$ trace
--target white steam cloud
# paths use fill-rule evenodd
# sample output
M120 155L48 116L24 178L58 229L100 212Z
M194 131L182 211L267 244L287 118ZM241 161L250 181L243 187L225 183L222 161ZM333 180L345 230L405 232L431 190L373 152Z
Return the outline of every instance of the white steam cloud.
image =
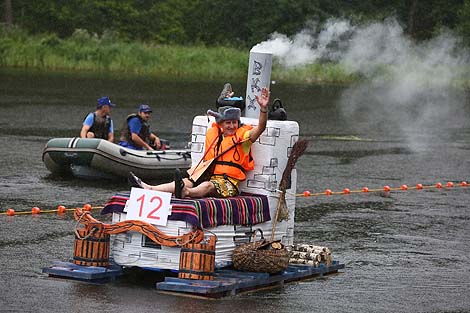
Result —
M411 148L422 146L427 141L423 139L423 134L439 125L446 124L446 129L457 128L462 125L465 119L464 107L465 99L462 89L454 88L456 83L462 80L465 69L469 66L468 52L458 48L458 39L449 33L443 33L425 43L417 44L405 35L403 29L395 19L390 18L381 23L375 23L364 26L353 26L346 20L329 20L319 32L314 27L304 30L290 39L285 35L274 33L270 39L255 46L252 50L272 52L274 58L285 67L299 66L322 61L335 61L343 65L346 70L360 75L363 79L358 83L351 86L344 91L340 101L342 111L359 132L373 132L374 129L388 127L407 139Z
M348 21L343 20L339 21L335 20L331 20L326 23L325 28L316 35L316 26L312 25L310 29L306 29L297 34L291 40L284 34L275 33L270 36L270 40L263 42L253 47L251 51L258 52L270 52L277 58L282 65L289 67L313 63L323 58L336 59L339 53L338 49L331 49L330 45L334 44L339 45L343 36L350 32L353 28Z

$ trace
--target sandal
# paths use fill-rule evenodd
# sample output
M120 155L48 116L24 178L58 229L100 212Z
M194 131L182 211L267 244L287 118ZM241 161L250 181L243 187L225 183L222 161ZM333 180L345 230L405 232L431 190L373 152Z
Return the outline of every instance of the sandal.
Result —
M175 191L174 193L176 198L182 198L182 191L185 185L182 179L180 170L177 168L175 171L174 177L175 187Z
M142 181L141 179L136 176L133 172L129 172L128 181L130 187L143 188Z

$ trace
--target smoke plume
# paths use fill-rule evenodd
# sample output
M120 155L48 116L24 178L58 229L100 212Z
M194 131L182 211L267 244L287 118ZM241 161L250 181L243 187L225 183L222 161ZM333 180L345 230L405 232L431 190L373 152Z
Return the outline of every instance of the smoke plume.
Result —
M426 142L425 135L438 126L442 129L456 129L465 123L465 100L463 89L454 87L463 81L464 71L469 66L468 53L459 47L459 40L450 33L443 32L434 38L418 44L406 36L403 29L395 19L390 18L382 22L356 26L345 20L330 20L319 30L314 26L304 30L290 39L286 36L278 33L272 34L270 39L253 47L258 51L270 51L275 59L285 67L300 66L316 62L333 61L342 64L347 72L359 75L362 79L344 90L339 105L342 111L360 133L373 133L378 130L394 130L397 135L408 141L411 148L419 148Z
M277 32L271 35L269 40L261 43L253 47L252 51L259 52L271 52L281 65L288 67L299 66L316 62L323 59L334 60L338 59L341 50L344 37L354 29L347 20L329 20L321 31L317 32L317 25L312 22L310 27L303 30L290 39L285 35Z

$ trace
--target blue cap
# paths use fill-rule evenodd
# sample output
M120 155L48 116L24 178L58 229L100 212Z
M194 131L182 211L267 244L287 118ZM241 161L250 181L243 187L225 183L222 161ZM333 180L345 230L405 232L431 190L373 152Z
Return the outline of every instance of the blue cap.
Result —
M109 105L111 107L115 107L116 105L112 103L110 99L107 97L102 97L98 99L97 100L97 107L99 108L105 105Z
M152 112L152 111L151 107L147 104L141 104L139 107L139 112Z

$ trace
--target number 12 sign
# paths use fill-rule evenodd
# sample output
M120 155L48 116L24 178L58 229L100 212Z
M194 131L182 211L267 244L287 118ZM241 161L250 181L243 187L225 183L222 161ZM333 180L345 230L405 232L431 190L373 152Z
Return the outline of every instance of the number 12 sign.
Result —
M156 225L166 226L170 208L171 193L148 190L137 188L132 188L131 190L130 197L127 204L127 220L132 220L132 219L144 221Z

